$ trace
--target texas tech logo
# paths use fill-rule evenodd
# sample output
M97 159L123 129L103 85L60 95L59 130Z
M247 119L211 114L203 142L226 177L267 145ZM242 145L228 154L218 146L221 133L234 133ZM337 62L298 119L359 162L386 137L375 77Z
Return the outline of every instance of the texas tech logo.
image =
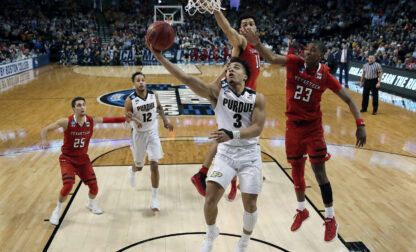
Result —
M147 84L147 90L152 90L157 92L161 103L163 107L165 114L169 116L186 115L214 115L214 110L207 99L199 97L191 90L184 85L176 86L169 84ZM128 90L122 90L102 95L103 96L98 97L98 101L104 104L112 106L123 107L126 99L129 95L135 91L133 88Z

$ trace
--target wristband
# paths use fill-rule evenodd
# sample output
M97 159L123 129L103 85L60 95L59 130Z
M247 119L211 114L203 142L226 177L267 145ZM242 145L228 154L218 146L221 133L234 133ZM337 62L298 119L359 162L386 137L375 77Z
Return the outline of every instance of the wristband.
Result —
M233 132L230 131L222 128L218 130L221 131L222 131L226 133L230 139L233 139L234 135L233 136Z
M232 131L233 135L233 139L240 139L240 131L236 130L237 131Z
M360 126L365 126L365 123L363 119L361 117L360 119L356 119L356 123L357 127Z
M103 123L122 123L126 121L126 118L124 117L103 117Z

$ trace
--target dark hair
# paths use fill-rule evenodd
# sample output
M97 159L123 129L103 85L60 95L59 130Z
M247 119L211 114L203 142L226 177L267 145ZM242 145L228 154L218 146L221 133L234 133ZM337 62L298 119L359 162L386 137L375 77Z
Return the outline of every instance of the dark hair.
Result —
M137 75L142 75L144 78L145 76L141 71L137 71L139 72L136 72L132 75L131 80L132 78L132 82L134 82L134 80Z
M310 42L311 44L315 44L321 53L322 52L324 54L325 54L327 50L325 44L323 42L315 40L315 41Z
M85 98L81 97L77 97L73 98L73 99L71 103L73 109L74 108L77 101L81 100L85 102Z
M242 20L251 18L252 19L253 19L256 24L256 20L254 16L250 14L246 13L242 14L240 17L239 15L238 22L239 27L241 27L241 24Z
M237 57L232 57L230 61L230 63L235 63L233 62L239 63L244 67L246 75L247 75L247 79L250 79L251 74L250 69L248 62L244 60Z

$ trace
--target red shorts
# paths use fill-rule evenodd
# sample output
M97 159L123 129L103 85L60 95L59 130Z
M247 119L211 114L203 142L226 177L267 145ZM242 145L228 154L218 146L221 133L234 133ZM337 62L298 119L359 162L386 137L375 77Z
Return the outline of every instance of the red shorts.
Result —
M59 158L62 176L63 184L70 182L75 183L75 174L77 174L80 178L86 185L96 183L96 177L88 155L83 156L79 157L71 157L64 154L61 154Z
M323 131L321 118L317 119L308 121L286 121L286 138L285 142L287 159L289 163L306 160L308 154L311 163L319 163L324 162L330 159L330 155L327 151L326 143L324 137L324 131Z

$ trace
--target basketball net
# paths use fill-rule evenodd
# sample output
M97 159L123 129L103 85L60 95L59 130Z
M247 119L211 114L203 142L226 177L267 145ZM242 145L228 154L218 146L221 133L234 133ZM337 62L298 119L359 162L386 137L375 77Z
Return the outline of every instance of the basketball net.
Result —
M167 20L163 20L170 25L172 25L173 20L171 19L165 19Z
M202 14L208 13L213 14L215 10L216 11L220 11L226 9L221 7L221 1L219 0L188 0L188 4L185 6L185 10L192 16L196 14L198 12Z

